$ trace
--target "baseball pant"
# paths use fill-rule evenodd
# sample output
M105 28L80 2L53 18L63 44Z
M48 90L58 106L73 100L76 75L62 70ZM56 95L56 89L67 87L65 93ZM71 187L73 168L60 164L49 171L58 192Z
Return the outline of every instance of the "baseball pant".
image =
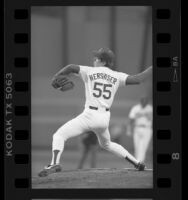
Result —
M109 130L108 129L110 117L110 112L108 111L92 110L88 108L86 108L82 113L75 118L69 121L59 128L57 131L53 136L52 150L59 150L60 152L57 156L56 163L60 163L60 156L64 149L64 144L67 139L74 137L91 130L92 131L97 135L98 140L101 147L117 155L117 156L125 158L125 157L130 155L131 159L135 159L129 153L129 152L120 145L116 143L112 142L111 142ZM54 158L52 158L52 162L54 162ZM135 162L137 162L136 159Z
M133 138L134 142L135 156L137 160L144 162L145 160L146 154L149 144L150 141L152 136L152 132L151 128L145 127L135 127L134 132Z

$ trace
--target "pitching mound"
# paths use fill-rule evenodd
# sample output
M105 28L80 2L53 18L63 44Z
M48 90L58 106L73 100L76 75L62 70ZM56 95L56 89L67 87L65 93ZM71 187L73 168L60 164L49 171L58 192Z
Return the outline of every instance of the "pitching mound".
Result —
M111 169L107 168L99 169L101 168L98 168L94 169L88 169L78 170L64 171L60 173L52 174L46 177L33 177L32 180L32 187L35 188L152 188L153 186L153 174L152 170L140 171L138 171L134 169Z

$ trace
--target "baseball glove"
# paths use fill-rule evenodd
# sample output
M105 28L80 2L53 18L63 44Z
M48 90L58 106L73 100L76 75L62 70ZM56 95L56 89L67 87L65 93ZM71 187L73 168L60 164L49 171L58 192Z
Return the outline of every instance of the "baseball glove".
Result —
M73 89L74 85L75 84L66 77L67 76L59 75L58 77L54 78L52 82L52 86L56 89L58 89L62 91L65 91Z

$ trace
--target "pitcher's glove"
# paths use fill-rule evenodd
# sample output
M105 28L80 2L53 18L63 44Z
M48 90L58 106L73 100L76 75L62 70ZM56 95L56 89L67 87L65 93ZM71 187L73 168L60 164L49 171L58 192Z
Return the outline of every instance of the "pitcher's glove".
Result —
M52 82L52 86L56 89L58 89L64 92L65 91L73 89L74 85L74 83L67 78L68 77L61 75L56 76L58 77L53 78Z

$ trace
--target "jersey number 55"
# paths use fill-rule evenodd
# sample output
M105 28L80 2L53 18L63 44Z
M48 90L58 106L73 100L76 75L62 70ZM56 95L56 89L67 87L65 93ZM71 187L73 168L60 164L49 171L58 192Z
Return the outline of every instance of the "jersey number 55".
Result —
M103 96L104 99L110 99L111 97L111 91L109 89L113 86L110 84L105 84L97 82L96 83L95 81L93 90L95 90L95 93L93 93L93 96L98 98L102 96Z

